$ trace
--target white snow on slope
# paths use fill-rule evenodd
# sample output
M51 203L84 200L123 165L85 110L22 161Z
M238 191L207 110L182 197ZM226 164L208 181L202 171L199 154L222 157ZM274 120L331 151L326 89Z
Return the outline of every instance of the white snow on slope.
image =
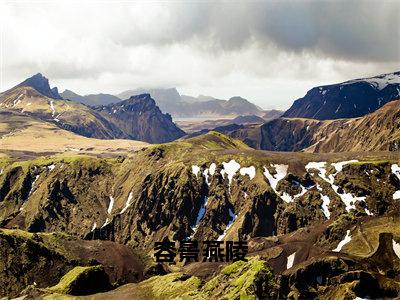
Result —
M132 191L131 191L128 196L127 200L125 204L125 207L121 210L120 214L123 214L131 204L132 198L133 198L133 194Z
M20 103L22 101L20 100L23 95L24 94L20 94L13 102L13 107L14 107Z
M329 209L330 199L328 196L322 194L322 188L318 185L317 184L317 188L320 192L320 196L323 203L321 206L321 208L323 212L327 219L330 219L330 213Z
M36 176L32 183L31 188L29 192L28 197L29 199L29 197L32 193L34 189L34 186L36 182L40 176L41 175L36 175Z
M281 198L281 199L287 203L294 202L294 200L300 197L305 194L307 190L304 186L299 183L299 185L301 188L301 192L293 196L292 196L286 192L280 193L276 190L278 182L284 178L287 174L288 166L286 165L280 165L276 164L276 165L272 164L271 166L275 167L277 174L273 175L268 171L268 169L264 167L265 172L264 173L265 176L268 180L271 186L277 195L278 194Z
M393 240L392 239L393 249L397 257L400 259L400 244Z
M203 171L203 175L205 178L206 184L209 185L210 185L209 178L209 169L207 168Z
M236 160L232 160L227 163L225 162L222 163L224 167L223 172L224 170L224 175L226 172L229 182L229 186L231 185L233 178L236 173L240 168L240 164L235 161ZM221 175L224 176L222 172L221 171Z
M106 218L105 223L100 227L102 228L106 226L108 224L109 220L110 219Z
M52 99L50 102L50 107L52 111L52 117L54 118L55 117L55 113L56 113L53 101Z
M392 164L391 169L392 173L400 180L400 168L398 164ZM400 199L400 190L396 191L393 195L393 199L396 200Z
M393 195L393 199L396 200L400 199L400 190L396 191Z
M247 175L248 175L251 180L255 177L256 171L255 167L253 166L249 166L251 167L244 167L240 169L240 174L244 176Z
M325 168L326 162L309 162L305 167L305 168L307 172L311 169L316 169L320 172L317 174L323 179L329 183L331 184L334 182L330 179L334 179L326 177L326 170Z
M229 210L229 215L231 218L231 219L223 233L223 234L219 236L217 240L219 241L223 240L226 234L235 221L237 217L237 214L236 216L230 208Z
M107 214L111 214L114 203L114 198L111 196L109 196L110 201L109 206L107 211L109 213Z
M279 196L287 203L294 202L294 200L304 195L307 191L307 190L304 186L300 184L301 190L301 192L293 196L285 192L284 192Z
M309 162L305 167L308 172L310 168L311 169L316 169L319 171L318 175L324 180L330 184L332 188L346 206L346 210L349 211L352 209L355 209L355 203L358 201L365 201L366 197L364 196L355 197L350 193L345 192L342 194L338 192L339 186L335 185L334 182L335 176L342 170L344 165L354 162L357 162L357 160L351 160L349 161L345 161L331 164L336 168L336 173L326 176L326 162Z
M196 175L197 178L199 171L200 173L200 167L196 165L192 165L192 173Z
M336 252L340 252L343 246L350 242L352 238L351 238L350 234L350 230L347 230L346 235L343 240L339 243L337 247L333 250L332 251Z
M284 178L286 176L288 168L288 165L276 164L271 164L271 166L275 168L276 172L275 176L274 174L273 176L265 166L264 169L264 174L265 176L268 180L270 184L270 185L276 193L278 193L276 189L277 187L278 182Z
M216 165L215 163L211 163L210 167L209 168L209 173L212 177L215 173L216 169Z
M51 171L55 168L55 165L53 164L46 167Z
M389 84L400 84L400 76L392 73L388 74L386 74L375 77L352 80L343 83L343 85L348 84L352 84L357 82L361 82L363 81L368 83L373 87L378 90L382 90L383 89Z
M208 202L208 197L205 197L204 201L198 213L195 224L190 228L194 231L193 232L192 237L194 234L197 230L199 224L205 213Z
M288 256L287 259L287 269L290 269L293 265L296 253L295 251L294 253Z
M337 172L335 175L339 172L343 171L342 170L344 165L351 163L358 162L358 160L348 160L350 161L345 161L341 162L333 163L330 165L334 166Z

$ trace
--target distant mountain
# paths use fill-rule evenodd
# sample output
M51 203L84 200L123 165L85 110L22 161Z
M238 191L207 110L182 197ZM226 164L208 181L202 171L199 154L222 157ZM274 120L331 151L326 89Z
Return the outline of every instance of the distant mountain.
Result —
M64 100L65 99L76 101L90 106L101 105L106 105L119 102L121 99L113 95L100 93L101 94L91 94L83 96L79 95L74 92L70 90L66 89L65 91L60 94Z
M117 126L125 135L131 139L140 140L152 143L156 143L172 141L185 135L185 132L183 131L172 122L172 117L168 114L163 114L149 94L143 94L141 95L133 96L126 100L117 103L101 106L93 107L93 109L101 114L106 119Z
M171 88L169 89L151 89L147 90L143 89L131 90L116 95L121 98L124 98L141 93L149 93L163 112L169 113L175 118L187 118L206 117L213 118L230 117L230 118L242 115L253 115L263 116L263 110L242 97L233 97L228 100L222 100L207 96L192 97L190 96L181 96L175 88Z
M192 102L197 102L208 101L215 100L217 99L211 96L200 95L197 97L186 95L181 95L181 99L185 102L194 103Z
M189 120L181 120L176 122L180 128L184 130L186 133L190 134L201 131L203 133L218 127L234 124L240 125L245 124L262 124L266 122L266 120L258 116L254 115L247 115L243 116L239 116L232 119L227 119L207 120L203 121ZM279 117L280 115L276 116Z
M400 94L400 71L395 73L385 74L369 78L351 80L342 83L316 87L307 92L305 96L295 101L289 110L284 113L283 117L296 117L309 118L321 120L359 117L374 111L391 101L399 98Z
M17 87L31 87L43 95L54 99L61 99L63 98L59 95L58 90L56 87L52 88L50 88L48 79L41 74L42 73L37 73L37 74L27 79L16 86Z
M109 106L99 106L95 109L74 101L53 98L42 94L42 92L56 97L60 96L50 92L47 78L39 74L32 77L13 88L1 94L0 95L0 109L7 111L15 111L43 121L52 123L58 127L87 137L93 137L101 139L133 139L155 143L159 143L172 140L184 135L184 132L173 123L170 115L164 115L156 105L154 101L149 95L134 97L125 101L120 101L117 105L109 104ZM113 113L113 116L109 116L106 112Z

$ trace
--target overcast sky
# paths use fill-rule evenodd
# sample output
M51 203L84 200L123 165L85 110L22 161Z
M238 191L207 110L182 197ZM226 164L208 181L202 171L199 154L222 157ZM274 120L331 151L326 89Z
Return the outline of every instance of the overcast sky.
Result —
M52 86L58 86L61 91L67 88L81 94L96 93L117 93L132 88L177 87L181 94L197 95L204 94L224 99L238 95L246 98L264 108L288 108L294 100L304 95L310 87L400 70L400 1L194 1L159 2L155 1L78 1L0 1L1 47L1 90L8 89L31 75L40 72L49 78Z

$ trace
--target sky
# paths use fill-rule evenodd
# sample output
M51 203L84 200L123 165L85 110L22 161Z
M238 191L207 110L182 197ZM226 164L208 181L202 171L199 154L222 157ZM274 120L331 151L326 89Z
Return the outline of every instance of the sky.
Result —
M266 109L287 109L295 99L302 97L311 87L381 74L400 70L400 1L393 0L359 1L236 1L38 1L0 0L0 28L1 32L0 71L0 91L6 90L38 72L49 78L51 86L57 86L59 90L70 89L80 94L101 93L116 94L128 89L143 88L165 88L176 87L181 94L194 95L209 95L222 99L228 99L233 96L241 96Z

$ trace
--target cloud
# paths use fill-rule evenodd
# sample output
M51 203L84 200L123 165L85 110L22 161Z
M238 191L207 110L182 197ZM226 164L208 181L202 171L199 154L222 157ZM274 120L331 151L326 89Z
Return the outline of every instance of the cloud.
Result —
M34 73L41 72L61 87L73 89L80 93L113 92L139 87L166 87L177 86L183 91L194 93L213 93L218 97L241 95L249 98L264 107L287 105L313 85L372 75L397 70L400 59L400 22L399 18L400 6L399 1L282 1L232 1L174 2L134 1L36 1L0 2L0 23L3 34L2 89L8 88Z

